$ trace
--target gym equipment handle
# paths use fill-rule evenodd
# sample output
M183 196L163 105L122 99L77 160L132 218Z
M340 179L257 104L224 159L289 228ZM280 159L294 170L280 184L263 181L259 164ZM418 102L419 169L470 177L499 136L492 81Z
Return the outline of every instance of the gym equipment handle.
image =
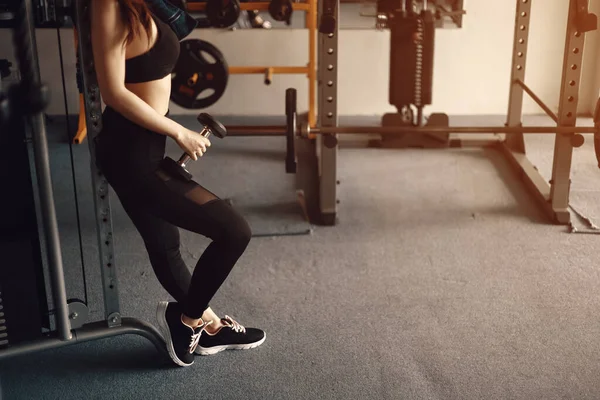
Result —
M185 168L185 165L191 158L188 154L184 153L177 162L179 165ZM205 125L200 135L206 138L207 138L211 135L211 130L206 126Z

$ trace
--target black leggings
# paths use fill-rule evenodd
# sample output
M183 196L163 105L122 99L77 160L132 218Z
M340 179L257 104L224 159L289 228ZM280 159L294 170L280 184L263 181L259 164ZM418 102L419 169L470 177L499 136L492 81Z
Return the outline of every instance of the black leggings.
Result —
M194 181L187 182L167 175L159 166L160 160L164 157L166 137L143 128L107 107L103 114L103 129L96 141L97 164L119 198L124 209L141 235L149 255L150 262L159 281L171 296L181 304L184 314L191 318L200 318L211 300L245 250L251 238L251 231L245 219L227 203ZM206 236L212 240L198 261L192 275L180 255L180 240L178 227Z

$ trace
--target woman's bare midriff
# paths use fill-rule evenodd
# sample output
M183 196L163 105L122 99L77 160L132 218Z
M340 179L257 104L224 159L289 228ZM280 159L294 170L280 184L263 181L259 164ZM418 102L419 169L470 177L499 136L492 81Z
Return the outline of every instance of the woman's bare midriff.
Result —
M161 79L148 82L130 84L126 84L126 88L136 95L149 105L161 115L165 115L169 109L171 89L171 76L169 75Z
M139 97L161 115L165 115L169 108L171 85L171 74L161 79L148 82L130 84L126 84L126 88ZM147 36L142 35L137 37L127 46L126 55L127 59L137 56L148 51L156 42L158 33L155 21L151 21L151 39L149 44Z

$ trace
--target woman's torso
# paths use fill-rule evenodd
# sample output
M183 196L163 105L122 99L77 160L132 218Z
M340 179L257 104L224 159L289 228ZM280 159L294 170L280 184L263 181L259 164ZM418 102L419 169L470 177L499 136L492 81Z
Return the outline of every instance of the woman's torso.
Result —
M139 97L161 115L166 115L169 107L171 84L171 71L179 55L179 40L169 26L152 15L150 41L147 35L137 35L126 49L126 70L125 87ZM97 159L107 175L119 175L131 177L141 177L153 171L162 159L164 155L166 136L154 133L132 122L110 107L106 107L103 113L103 129L96 142Z
M175 34L169 26L151 14L152 18L150 39L145 35L137 35L133 41L126 47L126 88L143 100L161 115L166 115L169 106L171 87L171 71L175 64L179 55L179 43Z

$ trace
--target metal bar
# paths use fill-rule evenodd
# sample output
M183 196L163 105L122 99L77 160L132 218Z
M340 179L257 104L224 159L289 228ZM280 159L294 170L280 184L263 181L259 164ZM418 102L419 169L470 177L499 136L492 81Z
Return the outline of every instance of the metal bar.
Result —
M576 23L577 11L577 0L571 0L567 22L561 89L559 103L558 126L568 127L576 125L576 117L585 40L585 33L578 32ZM573 149L570 135L557 135L555 139L554 155L550 194L553 209L561 223L570 223L569 200L570 186L571 182L570 177Z
M432 126L410 127L396 126L398 127L364 126L339 126L335 127L324 127L310 128L309 133L314 135L325 134L401 134L410 133L421 134L447 132L453 133L472 134L517 134L521 133L528 134L549 134L594 133L599 132L597 128L590 126L558 127L559 126L520 126L516 127L496 126L480 126L464 127L458 126L440 127ZM228 136L232 135L243 136L277 136L284 135L286 131L286 127L282 125L248 126L232 126L227 126Z
M114 257L113 234L108 181L97 167L95 149L95 139L102 129L102 120L101 97L95 71L91 42L89 0L76 0L76 13L78 32L78 48L82 69L86 127L87 128L90 159L90 166L97 234L99 259L101 269L105 316L109 326L118 326L121 322L117 274Z
M62 340L52 335L48 337L27 343L14 345L0 351L0 361L10 358L35 352L58 348L78 343L107 338L128 334L135 334L144 337L152 342L159 351L166 355L166 349L164 340L158 330L148 323L132 318L123 317L121 326L112 327L108 327L104 321L100 321L84 325L80 328L72 331L73 335L73 340L67 341Z
M593 127L553 127L535 126L513 127L497 126L463 127L459 126L453 127L437 127L433 126L411 127L394 127L352 126L343 126L339 127L333 127L309 128L308 134L326 134L330 133L345 134L384 134L388 135L410 133L420 134L433 133L442 133L444 132L470 134L485 133L493 133L518 134L522 133L551 134L570 134L575 132L580 133L592 133L597 132L597 128Z
M79 93L79 108L78 129L76 134L73 139L73 144L80 144L84 140L87 135L87 130L85 121L84 100L83 93ZM77 58L78 48L78 35L77 30L75 27L73 30L74 38L75 55Z
M43 110L30 115L27 110L21 110L26 112L32 132L33 147L37 181L39 187L41 216L46 243L46 247L54 305L56 312L56 325L58 333L58 340L67 341L72 340L68 315L68 309L60 242L50 169L48 145ZM16 25L13 32L13 42L21 77L20 82L22 93L28 93L41 84L39 65L37 57L37 47L34 32L34 25L32 4L31 0L26 0L21 2L16 15Z
M250 2L248 3L240 3L240 10L249 10L268 11L270 2ZM200 11L204 11L206 7L206 2L199 3L193 2L195 3L187 2L187 10L193 12ZM310 3L292 3L292 9L295 11L310 11Z
M235 133L252 135L255 134L264 134L268 135L270 134L277 135L286 133L286 125L264 126L236 126L232 125L226 127L228 136Z
M554 122L558 123L558 118L556 114L531 90L522 80L518 79L514 82L516 83L523 88L523 89L546 113L549 116L554 120Z
M251 131L241 132L233 131L233 132L228 130L228 132L227 136L230 137L276 137L285 136L285 133L283 133L278 129L279 130L269 132L267 131Z
M84 105L84 98L81 93L79 96L79 103L78 128L77 133L73 140L73 144L80 144L86 138L87 134L87 130L85 118Z
M272 74L309 74L309 68L305 66L288 66L272 67L250 66L236 66L232 67L229 67L229 74L265 74L269 69Z
M513 47L509 100L506 125L510 127L516 127L521 125L522 121L523 95L523 88L516 83L518 81L524 81L525 77L528 43L530 15L532 7L532 0L528 1L516 0L516 8ZM525 144L523 135L514 135L506 139L507 146L511 149L525 154Z
M309 104L308 111L308 122L311 127L316 126L316 98L317 70L316 72L317 64L316 58L317 44L317 26L318 4L317 0L308 0L309 8L306 18L309 38L308 85Z
M333 33L319 33L318 50L318 81L319 85L318 109L319 127L324 128L336 128L338 124L338 112L337 108L338 100L338 45L340 10L339 0L333 0L337 3L334 8L335 12L335 29ZM319 201L322 223L326 225L334 225L336 221L337 207L337 168L338 146L329 147L325 145L326 136L321 135L317 140L317 148L319 155L320 184L319 193ZM323 13L323 3L321 0L317 18L321 20Z

